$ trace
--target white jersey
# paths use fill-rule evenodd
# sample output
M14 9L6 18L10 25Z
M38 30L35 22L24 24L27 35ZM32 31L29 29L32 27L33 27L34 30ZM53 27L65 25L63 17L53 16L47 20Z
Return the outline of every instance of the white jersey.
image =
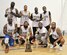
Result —
M47 31L45 27L42 27L42 29L38 28L37 31L38 32L41 34L43 33L47 33Z
M24 28L24 26L21 27L22 33L23 35L27 35L27 33L29 33L30 26L29 28L29 25L27 29Z
M45 27L42 27L42 29L38 28L37 31L38 33L39 31L39 35L46 38L47 34L47 31ZM40 35L42 34L45 33L45 36Z
M25 21L28 21L29 23L29 12L27 11L28 12L22 11L20 12L23 14L20 21L20 25L23 25Z
M45 27L49 25L50 23L49 16L49 12L48 11L44 14L43 12L42 16L43 20L42 19L43 23L44 28Z
M11 27L7 22L6 26L7 24L7 32L8 36L10 32L11 33L13 34L15 29L15 27L13 23ZM9 44L9 38L7 36L4 40L5 44Z
M34 27L38 27L38 24L38 23L40 23L35 20L40 20L40 14L39 13L37 14L34 13L33 15L33 19L35 19L32 23L33 28Z
M55 39L59 38L59 36L56 31L57 30L53 31L51 28L51 33L49 34L53 36L51 37Z
M17 17L13 16L15 15L10 14L11 11L15 13L16 13L16 9L14 8L12 11L9 7L6 11L6 14L8 14L7 18L8 17L13 19L13 23L16 24L17 24Z
M7 33L14 33L15 27L15 25L13 23L11 27L8 23L7 25Z

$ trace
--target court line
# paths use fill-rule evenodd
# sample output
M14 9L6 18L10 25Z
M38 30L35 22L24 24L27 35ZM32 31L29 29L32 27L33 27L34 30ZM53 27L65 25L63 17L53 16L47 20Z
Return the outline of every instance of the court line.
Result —
M13 48L11 49L9 50L17 50L26 49L24 48ZM0 50L0 51L4 51L5 50Z

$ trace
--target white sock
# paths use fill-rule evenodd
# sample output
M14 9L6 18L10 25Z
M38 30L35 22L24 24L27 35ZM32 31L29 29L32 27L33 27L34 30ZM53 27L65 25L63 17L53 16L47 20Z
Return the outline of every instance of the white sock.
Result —
M63 50L61 46L60 45L59 49L61 52Z

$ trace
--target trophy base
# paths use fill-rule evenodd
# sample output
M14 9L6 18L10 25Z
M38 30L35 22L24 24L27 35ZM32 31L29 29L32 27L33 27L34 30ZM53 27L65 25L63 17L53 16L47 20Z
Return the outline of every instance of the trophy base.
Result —
M32 52L32 49L26 49L25 52Z
M25 52L32 52L31 45L29 43L25 45L27 46L26 47Z

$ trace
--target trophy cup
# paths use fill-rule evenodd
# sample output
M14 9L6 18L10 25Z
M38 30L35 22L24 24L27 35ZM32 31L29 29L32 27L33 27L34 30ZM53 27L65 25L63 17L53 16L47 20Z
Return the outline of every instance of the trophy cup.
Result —
M29 41L29 37L30 37L29 33L27 33L26 43L26 47L25 52L32 52L31 45Z

